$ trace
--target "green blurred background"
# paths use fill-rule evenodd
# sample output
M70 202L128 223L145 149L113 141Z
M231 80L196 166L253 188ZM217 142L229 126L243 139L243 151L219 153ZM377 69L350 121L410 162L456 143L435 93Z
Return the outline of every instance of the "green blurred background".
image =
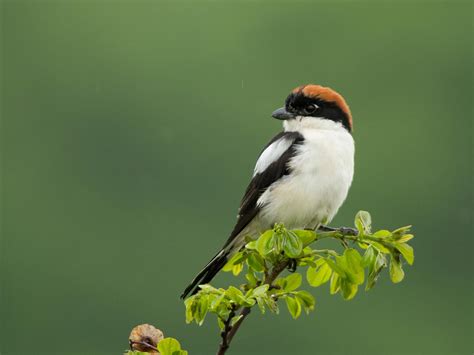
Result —
M191 354L214 354L219 340L215 320L210 317L203 327L184 324L184 307L178 296L185 285L222 244L234 223L237 207L260 149L281 127L270 115L294 86L310 82L331 86L341 92L351 105L355 122L356 174L350 194L333 225L350 225L358 209L370 210L377 228L414 224L416 259L402 284L391 285L386 274L379 286L348 303L324 289L316 289L317 311L294 322L284 308L280 316L252 314L237 336L230 354L471 354L473 350L472 217L472 4L451 1L434 3L326 2L284 2L36 1L2 1L2 188L0 353L5 354L120 354L127 346L128 333L135 324L150 322L180 341ZM231 278L221 274L214 284L225 286Z

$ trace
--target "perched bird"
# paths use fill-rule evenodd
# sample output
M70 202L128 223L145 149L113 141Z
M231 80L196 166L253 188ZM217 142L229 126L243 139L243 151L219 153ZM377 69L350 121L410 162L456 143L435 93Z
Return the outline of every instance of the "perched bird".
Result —
M284 107L278 109L272 113L273 117L283 121L284 130L273 138L265 147L258 158L253 175L241 202L237 222L225 244L184 291L181 297L196 293L199 285L207 283L213 278L232 256L244 246L246 236L257 237L264 231L273 227L274 223L282 223L289 229L319 228L323 223L329 223L333 218L346 197L353 178L354 162L354 142L351 134L352 128L352 117L349 107L342 96L330 88L317 85L303 85L293 90L286 99Z

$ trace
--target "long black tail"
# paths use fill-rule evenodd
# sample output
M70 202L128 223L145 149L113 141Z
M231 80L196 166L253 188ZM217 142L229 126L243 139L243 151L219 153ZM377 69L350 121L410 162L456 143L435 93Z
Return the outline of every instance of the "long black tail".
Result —
M219 271L223 268L227 261L229 252L223 249L211 259L211 261L205 266L186 288L181 296L182 299L186 298L189 294L192 295L196 293L199 289L198 285L209 283Z

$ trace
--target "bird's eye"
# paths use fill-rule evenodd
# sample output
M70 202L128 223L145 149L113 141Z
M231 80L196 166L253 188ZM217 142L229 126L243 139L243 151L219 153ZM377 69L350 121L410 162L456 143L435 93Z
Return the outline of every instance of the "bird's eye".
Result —
M305 112L309 114L310 114L315 112L317 108L317 106L313 104L310 104L305 107Z

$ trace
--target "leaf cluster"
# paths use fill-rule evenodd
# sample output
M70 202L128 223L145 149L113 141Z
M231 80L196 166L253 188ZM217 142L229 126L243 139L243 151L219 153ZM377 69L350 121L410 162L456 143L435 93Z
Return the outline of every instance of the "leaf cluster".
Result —
M312 294L300 288L303 278L301 273L294 271L299 270L305 273L308 284L314 288L329 283L330 294L340 293L345 300L350 300L357 294L359 287L365 283L365 289L370 290L376 283L383 269L389 266L389 272L392 282L399 283L404 277L402 258L410 265L414 262L413 248L406 243L414 236L409 234L410 226L403 227L392 231L380 230L372 233L372 224L370 214L361 210L355 217L356 236L342 229L326 232L318 232L307 230L289 230L279 223L273 229L266 231L256 240L249 240L245 247L237 253L228 261L222 270L238 276L244 269L246 282L239 287L215 288L210 285L201 285L198 293L185 300L187 324L194 321L201 326L209 312L215 314L221 330L231 327L239 320L236 309L257 306L263 314L267 309L274 313L279 313L278 300L284 300L291 316L296 319L304 311L308 313L315 309L316 301ZM336 240L344 247L341 252L331 249L315 249L316 242L328 238ZM293 272L286 276L279 276L281 265L288 266Z

